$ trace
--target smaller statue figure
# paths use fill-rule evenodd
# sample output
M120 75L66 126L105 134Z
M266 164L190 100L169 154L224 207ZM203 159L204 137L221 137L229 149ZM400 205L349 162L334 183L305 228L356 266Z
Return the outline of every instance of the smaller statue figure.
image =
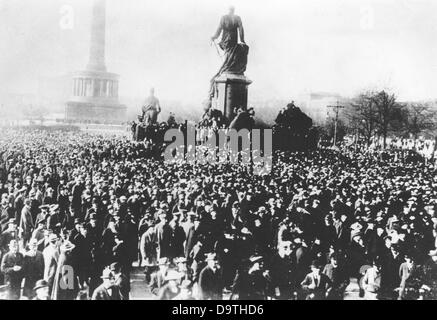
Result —
M161 108L160 104L159 99L156 98L154 94L154 88L151 88L149 97L147 98L146 99L142 108L142 114L143 120L146 126L157 123L157 119L160 112L161 112Z

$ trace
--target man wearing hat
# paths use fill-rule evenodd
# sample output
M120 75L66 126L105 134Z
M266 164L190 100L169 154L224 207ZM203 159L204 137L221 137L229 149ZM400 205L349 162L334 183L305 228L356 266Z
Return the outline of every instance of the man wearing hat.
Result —
M12 239L13 240L19 240L19 233L17 229L17 226L15 218L10 218L8 221L8 228L1 234L0 239L0 248L2 253L4 254L9 251L9 245Z
M65 186L60 184L58 192L57 204L59 204L60 216L62 217L64 217L69 214L68 213L70 205L69 197L68 192L68 188ZM50 205L54 203L49 203Z
M129 296L131 288L129 279L122 272L120 264L117 262L115 262L110 265L110 269L114 276L114 284L119 290L121 295L121 299L124 300L129 300Z
M186 238L184 252L185 257L191 262L190 259L190 254L194 246L197 242L201 231L199 228L200 224L200 222L198 214L192 211L191 210L188 214L187 222L183 225L185 233L186 233Z
M323 270L323 274L327 275L331 281L332 287L327 296L328 300L342 300L344 295L345 290L348 285L350 281L347 270L345 268L342 259L339 259L339 255L335 253L330 254L329 259L329 263L325 265Z
M288 300L292 298L294 293L296 290L296 266L293 262L291 257L292 253L292 241L280 241L278 244L278 251L273 257L270 262L271 286L273 289L275 298L279 300Z
M310 266L311 272L307 274L305 278L301 284L303 290L306 295L306 300L325 300L327 292L331 287L331 282L329 278L325 274L321 273L321 264L317 261L313 261Z
M5 281L9 286L9 300L16 300L20 299L21 284L24 274L24 269L23 271L24 263L24 258L22 254L18 252L19 246L17 240L11 240L9 244L9 252L5 254L2 260L1 265L1 272L5 274Z
M119 214L122 220L124 219L127 213L128 209L127 197L125 195L121 195L119 199Z
M268 295L267 292L269 285L269 280L268 271L264 271L264 264L262 256L252 256L249 260L249 269L247 270L240 269L237 273L232 288L232 295L231 300L236 297L240 300L266 300Z
M1 213L0 218L1 232L4 232L8 227L9 219L14 217L14 210L10 205L7 198L3 198L2 196L1 205Z
M15 217L18 221L24 205L25 195L26 190L27 192L27 188L23 187L17 191L17 195L14 201Z
M72 195L71 208L72 208L75 215L76 216L80 216L81 207L82 203L82 194L85 188L85 187L81 178L76 178L76 182L73 187L72 190Z
M89 220L87 224L84 226L86 227L88 231L88 235L90 238L93 244L97 245L100 243L100 239L102 232L101 228L100 227L97 222L97 214L92 212L89 216Z
M33 238L28 242L29 249L24 255L24 275L25 279L24 290L24 295L30 299L34 298L34 293L33 288L37 280L42 279L44 275L44 258L42 252L38 251L38 239Z
M369 259L365 249L364 244L361 233L356 233L353 238L349 249L348 254L350 273L352 277L356 277L357 279L361 279L360 269L362 266L367 264ZM364 293L360 287L360 297ZM360 281L359 284L360 286Z
M77 218L75 218L74 221L74 227L71 231L69 236L69 240L74 243L74 240L76 236L80 234L80 231L82 227L82 224L81 219Z
M56 271L60 254L58 244L58 236L53 233L49 235L48 239L49 245L43 250L44 262L44 280L48 281L50 295L52 289L53 283L56 275Z
M104 269L101 278L104 282L98 287L94 290L91 300L122 300L122 298L119 290L117 286L114 285L114 276L111 270L109 269Z
M155 227L156 232L157 244L158 245L157 250L157 258L166 257L170 257L172 251L170 246L171 246L172 233L172 229L169 224L167 217L167 212L161 208L158 213L160 221Z
M217 255L214 253L208 253L206 259L207 264L200 273L198 285L199 287L200 300L222 300L223 294L223 280L218 264Z
M38 220L36 224L36 228L34 229L32 233L31 240L36 239L37 241L37 247L38 251L42 252L44 250L45 246L45 232L47 231L45 228L45 226L46 220Z
M45 224L47 219L47 218L49 214L50 206L48 205L42 205L38 208L41 210L38 214L35 220L35 227L40 221L44 221Z
M32 231L34 227L33 219L31 211L31 203L30 199L25 199L24 203L24 207L22 208L20 222L19 226L20 228L21 237L23 240L25 246L30 238Z
M171 229L171 233L169 247L169 257L170 259L184 255L184 243L186 239L185 233L183 229L180 225L179 222L181 214L180 212L177 212L173 213L173 218L169 225Z
M49 216L47 218L47 228L53 231L58 233L60 230L62 221L61 220L59 216L59 205L51 205L50 208Z
M381 257L381 293L385 294L389 297L394 297L394 290L399 287L401 280L399 271L401 265L404 261L404 259L400 252L398 245L392 244L390 248L390 253L387 254Z
M48 282L42 279L37 281L34 288L33 289L35 293L36 297L32 299L34 300L50 300L49 289L49 287Z

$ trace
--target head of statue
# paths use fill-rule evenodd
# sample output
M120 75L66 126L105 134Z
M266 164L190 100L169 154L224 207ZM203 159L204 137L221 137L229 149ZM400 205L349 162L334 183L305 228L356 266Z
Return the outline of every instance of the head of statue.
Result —
M154 96L155 90L153 87L150 89L150 96Z
M229 5L229 14L232 15L235 13L235 8L232 4L230 7Z

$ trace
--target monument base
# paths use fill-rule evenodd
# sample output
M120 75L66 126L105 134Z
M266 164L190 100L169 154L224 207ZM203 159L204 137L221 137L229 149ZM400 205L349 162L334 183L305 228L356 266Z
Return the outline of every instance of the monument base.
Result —
M229 124L234 119L236 112L239 108L247 111L248 91L248 86L253 82L246 77L247 76L224 73L215 79L216 91L215 89L214 99L216 104L215 108L222 111Z

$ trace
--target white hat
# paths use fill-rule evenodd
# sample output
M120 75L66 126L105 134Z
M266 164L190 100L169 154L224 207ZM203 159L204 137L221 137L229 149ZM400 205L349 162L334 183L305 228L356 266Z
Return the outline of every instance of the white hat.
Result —
M165 278L166 281L177 280L181 279L183 276L183 274L178 272L174 270L170 270L167 274Z

